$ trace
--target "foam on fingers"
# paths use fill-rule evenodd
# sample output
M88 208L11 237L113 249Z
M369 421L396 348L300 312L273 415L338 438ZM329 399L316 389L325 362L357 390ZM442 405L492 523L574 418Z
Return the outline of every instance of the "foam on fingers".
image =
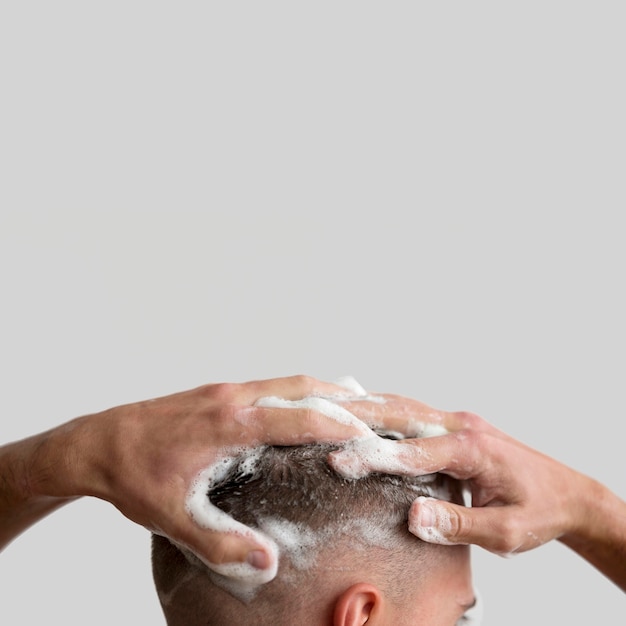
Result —
M345 478L354 479L362 478L373 472L406 475L417 475L414 466L403 453L402 446L395 441L381 437L372 432L372 436L351 440L344 444L343 448L329 455L329 461L334 470Z
M247 539L258 546L268 558L267 567L260 569L254 566L255 559L251 559L252 562L236 562L217 564L201 559L210 570L234 581L239 581L242 593L253 590L256 586L270 581L275 577L278 566L278 548L275 542L268 536L239 522L211 503L208 495L211 489L223 479L235 462L235 456L247 453L239 468L245 472L252 472L259 455L263 451L263 447L252 450L241 448L234 448L224 451L224 455L216 462L199 473L188 491L185 504L187 512L196 524L202 528L222 533L230 533Z
M409 520L409 531L416 536L426 542L442 545L455 545L445 536L451 531L451 526L450 515L445 507L437 503L437 500L431 497L419 496L411 508Z
M256 401L255 406L266 408L283 408L308 409L316 411L342 424L353 426L364 436L368 435L372 432L367 425L347 410L327 397L317 396L308 396L299 400L286 400L282 398L274 396L260 398Z
M276 523L261 530L246 526L211 503L209 494L233 469L242 474L253 474L265 446L254 447L230 447L223 450L218 460L198 474L188 491L185 503L188 514L199 527L220 533L230 533L246 539L258 547L268 558L267 567L255 567L255 559L240 563L236 562L217 564L202 560L212 573L220 578L220 584L245 602L253 597L259 586L275 578L278 568L279 553L284 550L293 552L310 543L310 538L294 535L294 529L281 526L278 533ZM356 479L361 478L374 471L391 474L417 475L414 459L414 449L409 455L402 444L380 436L341 404L350 401L385 403L385 398L370 395L354 378L347 376L335 382L347 392L330 395L310 395L296 400L273 396L260 397L255 403L256 407L290 409L305 409L315 411L339 423L354 427L358 435L341 445L342 449L332 454L330 462L334 469L345 478ZM435 425L436 432L422 430L423 436L442 434ZM400 433L396 433L398 439L403 437Z

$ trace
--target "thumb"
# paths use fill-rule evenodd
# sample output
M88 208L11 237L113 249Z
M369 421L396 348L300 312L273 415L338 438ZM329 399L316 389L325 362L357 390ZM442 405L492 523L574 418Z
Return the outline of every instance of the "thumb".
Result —
M277 548L273 541L245 527L245 532L221 531L198 528L193 528L187 536L183 545L178 542L179 546L192 554L211 570L232 579L249 583L258 583L267 582L275 577L277 569Z
M465 529L467 525L462 520L466 512L458 510L465 507L443 502L430 497L420 496L413 503L409 512L409 531L416 536L426 542L443 545L466 544L471 542L468 538L460 536L459 529Z
M468 507L438 500L433 498L420 496L413 502L409 514L409 531L426 542L443 545L452 545L475 544L491 552L504 557L535 547L541 543L534 532L525 531L518 508L512 505L506 506Z
M425 542L443 545L475 544L500 555L506 555L518 551L519 547L513 539L511 515L507 507L478 507L472 508L427 497L419 496L412 505L409 514L409 531Z

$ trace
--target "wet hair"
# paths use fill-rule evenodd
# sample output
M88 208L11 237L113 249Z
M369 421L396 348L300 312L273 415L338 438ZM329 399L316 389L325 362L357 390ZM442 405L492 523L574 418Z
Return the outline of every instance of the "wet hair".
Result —
M185 555L165 538L154 535L152 542L152 561L154 580L169 626L180 625L238 624L237 619L257 624L291 624L296 611L313 602L316 595L323 596L337 579L348 571L369 565L385 582L387 594L401 603L409 571L413 585L418 583L420 574L443 547L422 543L408 531L408 510L419 495L432 495L459 503L463 500L461 483L442 474L435 474L420 478L401 477L375 473L356 480L343 478L330 467L327 461L328 453L338 446L313 444L293 447L264 447L251 471L248 463L234 464L226 477L207 494L212 503L236 519L273 537L281 548L277 578L264 586L248 604L239 601L220 603L215 599L224 596L215 587L225 588L219 576L210 571L196 559ZM331 564L341 563L339 570Z

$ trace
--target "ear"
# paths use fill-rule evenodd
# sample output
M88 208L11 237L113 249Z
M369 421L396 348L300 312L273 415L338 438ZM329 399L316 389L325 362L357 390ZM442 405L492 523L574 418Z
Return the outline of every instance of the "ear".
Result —
M333 626L361 626L366 623L373 617L382 614L383 599L380 591L374 586L368 583L357 583L344 591L337 600L333 615Z

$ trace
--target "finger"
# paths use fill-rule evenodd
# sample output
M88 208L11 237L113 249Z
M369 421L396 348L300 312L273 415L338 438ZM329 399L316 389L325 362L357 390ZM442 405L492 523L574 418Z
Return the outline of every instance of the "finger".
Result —
M200 560L207 567L213 571L235 580L239 580L248 583L261 583L268 582L274 578L277 572L278 556L276 547L265 540L251 529L246 529L242 532L220 532L213 530L194 527L187 531L185 541L174 541L177 545Z
M400 475L417 476L438 472L442 472L459 479L473 478L483 471L487 462L487 457L483 452L486 444L482 441L489 435L468 431L423 439L411 439L398 441L380 440L375 447L372 442L366 439L353 441L340 450L331 453L329 460L333 468L341 474L357 477L361 477L373 472L380 472Z
M311 396L323 396L339 398L345 398L365 395L365 390L351 377L344 377L335 382L328 382L319 380L313 377L302 375L262 380L250 381L241 385L239 401L252 404L260 398L267 396L275 396L289 400L296 400Z
M261 443L273 445L299 445L317 442L331 443L361 437L366 433L372 434L361 421L337 405L319 398L309 398L301 401L283 401L282 407L268 406L240 407L237 411L237 421L245 428L243 435L246 443Z
M277 571L278 563L278 546L270 537L257 530L238 521L210 501L209 493L215 482L216 473L219 463L202 471L194 480L185 498L185 520L181 526L182 532L176 534L182 538L188 548L212 570L227 577L249 583L262 583L273 579Z
M421 402L403 397L383 394L349 401L342 403L345 407L366 423L372 428L383 429L399 433L404 437L418 437L423 436L427 433L442 434L451 430L458 430L459 427L454 419L454 414L439 410Z
M389 394L375 394L363 399L351 401L343 404L347 408L365 422L372 428L382 428L399 433L408 438L433 436L468 429L490 432L495 430L491 425L478 415L469 412L459 411L450 412L438 409L417 400Z
M514 521L519 515L519 507L513 505L478 508L471 508L426 497L418 497L409 511L409 531L424 541L443 545L474 544L501 556L508 556L539 545L538 538L533 532L523 529L522 525Z

